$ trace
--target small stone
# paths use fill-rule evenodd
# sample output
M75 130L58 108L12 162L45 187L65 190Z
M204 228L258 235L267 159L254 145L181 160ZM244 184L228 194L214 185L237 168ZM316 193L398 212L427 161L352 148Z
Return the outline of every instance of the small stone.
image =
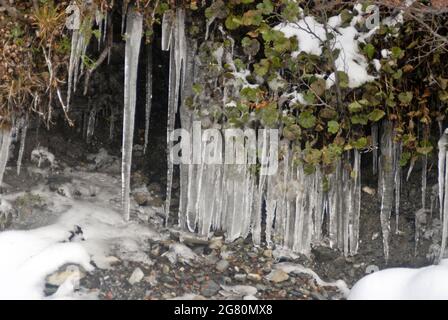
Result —
M238 273L240 274L235 274L234 277L235 280L238 281L243 282L247 279L247 275L245 274L244 274Z
M311 295L312 298L316 300L327 300L327 298L319 293L317 292L312 292Z
M158 208L163 206L164 202L163 201L160 197L151 197L149 201L148 200L148 205L150 205L150 206Z
M250 272L247 276L247 279L253 281L257 281L255 282L261 281L262 278L261 277L259 274L251 273Z
M212 238L210 241L209 248L212 249L218 249L222 247L223 246L223 242L222 237L215 237L217 238Z
M210 280L206 282L201 286L201 295L205 296L206 297L210 297L218 293L221 287L215 281L211 280Z
M144 274L142 270L140 268L136 268L133 272L128 281L131 285L133 285L139 282L144 278Z
M162 271L164 274L168 274L170 271L170 269L168 265L163 265L162 270Z
M216 268L219 272L223 272L227 270L229 266L229 262L225 260L221 260L216 264Z
M268 258L272 258L272 250L270 249L266 249L268 250L264 250L263 255Z
M156 193L160 193L162 190L161 186L157 183L153 182L148 185L148 190L151 192Z
M364 186L362 189L362 191L368 194L373 196L374 194L375 196L376 191L375 189L368 186Z
M47 278L47 283L54 286L59 286L63 284L68 278L72 276L76 276L79 280L85 277L85 273L81 272L78 266L73 265L69 265L64 271L54 273Z
M289 279L289 275L285 272L281 270L274 270L266 276L266 280L267 279L272 282L277 283L279 283L285 281Z
M150 194L146 192L142 192L138 191L140 192L136 192L132 195L134 196L134 200L136 201L138 205L143 206L147 205L151 198Z
M339 253L336 251L330 248L322 246L317 246L312 249L312 253L313 253L317 261L321 262L332 261L337 258L339 257Z
M156 286L158 283L157 279L155 274L152 274L144 278L145 282L149 283L152 286Z

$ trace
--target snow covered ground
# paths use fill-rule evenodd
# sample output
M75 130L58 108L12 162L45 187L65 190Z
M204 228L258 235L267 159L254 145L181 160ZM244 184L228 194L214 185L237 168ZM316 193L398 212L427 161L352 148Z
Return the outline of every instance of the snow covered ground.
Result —
M67 278L54 295L45 298L44 291L46 277L68 264L80 265L85 272L92 271L96 267L106 269L111 267L110 263L118 259L152 264L145 251L147 239L158 240L163 239L160 234L146 225L135 222L125 222L118 210L120 202L120 181L107 174L83 172L66 172L73 179L71 183L62 184L57 192L51 192L46 184L39 186L31 192L45 201L45 210L51 216L60 216L48 225L28 230L13 230L0 233L0 299L88 299L95 298L95 294L90 292L76 291L80 276L75 273ZM5 208L24 193L2 195L2 203ZM81 234L75 230L82 230Z

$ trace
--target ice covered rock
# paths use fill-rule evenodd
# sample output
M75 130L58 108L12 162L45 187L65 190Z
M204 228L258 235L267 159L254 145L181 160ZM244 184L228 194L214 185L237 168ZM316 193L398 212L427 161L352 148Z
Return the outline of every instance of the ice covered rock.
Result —
M163 254L170 262L174 264L175 263L180 262L189 264L197 260L198 260L199 257L189 248L186 245L178 243L174 243L169 246L169 251Z
M38 147L32 151L31 156L31 160L34 164L35 162L39 168L43 165L47 165L51 167L54 167L55 163L55 158L54 154L48 151L48 148L44 147Z

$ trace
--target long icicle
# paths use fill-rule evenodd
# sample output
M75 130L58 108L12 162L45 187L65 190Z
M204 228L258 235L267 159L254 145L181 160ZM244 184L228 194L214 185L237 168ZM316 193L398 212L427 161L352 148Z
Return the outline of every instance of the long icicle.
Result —
M398 235L400 233L399 226L400 200L401 202L401 180L402 172L400 162L402 151L402 147L401 142L397 142L393 141L394 163L394 172L395 194L395 231Z
M146 154L148 144L149 134L149 130L150 118L152 103L152 94L153 90L152 83L152 44L147 44L147 59L146 64L147 62L146 73L147 76L146 81L146 94L145 117L145 126L144 147L144 154Z
M7 127L5 126L2 128L0 128L0 186L1 188L3 182L3 178L5 171L8 159L9 154L9 150L11 143L11 135L12 131L11 127Z
M373 168L373 174L376 175L378 171L378 124L373 124L371 128L372 143L373 147L372 154L373 162L372 160Z
M187 51L185 31L185 11L180 8L176 10L175 18L172 22L171 28L165 28L169 35L163 34L162 36L162 40L173 37L170 42L170 62L169 87L168 110L167 139L168 152L167 153L167 184L165 206L165 223L168 224L171 203L171 199L173 176L173 164L170 159L170 151L172 147L172 142L170 138L175 126L175 118L178 108L179 101L182 101L182 94L180 93L180 89L185 78L185 65L187 61ZM166 49L165 44L163 44L164 49Z
M26 113L25 118L24 116L23 123L21 129L20 141L20 145L17 162L17 175L20 175L22 165L22 161L25 147L26 138L28 126L29 118L29 113Z
M386 264L389 259L389 246L390 224L390 218L392 207L394 185L392 143L392 124L388 121L383 121L383 132L381 140L381 163L382 177L381 181L382 195L380 217L383 240L383 247Z
M444 253L446 245L446 241L448 229L448 218L447 220L448 206L447 195L446 195L448 179L447 178L448 170L446 170L447 165L446 163L447 157L446 157L448 142L448 130L446 128L438 142L438 147L439 151L438 156L438 174L439 196L439 206L440 218L443 224L442 233L442 240L439 261L442 260Z
M132 157L134 129L135 115L138 63L142 34L143 19L141 14L137 12L132 8L129 8L127 15L126 28L125 70L124 110L123 117L122 169L122 203L125 221L128 221L130 217L130 185Z

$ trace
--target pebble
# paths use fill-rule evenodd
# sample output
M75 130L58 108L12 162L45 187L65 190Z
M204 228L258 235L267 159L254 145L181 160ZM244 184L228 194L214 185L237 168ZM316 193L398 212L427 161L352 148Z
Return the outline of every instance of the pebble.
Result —
M272 258L272 250L270 249L265 250L263 251L263 255L268 258Z
M229 262L225 260L221 260L216 264L216 268L219 272L223 272L227 270L229 266Z
M201 287L201 295L205 297L210 297L218 293L221 288L216 282L212 280L207 280Z
M285 281L289 279L289 275L285 272L281 270L274 270L266 276L266 280L267 279L272 282L277 283L279 283Z
M131 285L133 285L139 282L144 278L144 274L142 270L140 268L136 268L133 272L128 281Z
M262 277L258 274L253 273L249 273L248 275L247 273L247 279L253 281L257 281L255 282L261 281Z
M247 275L245 274L238 273L234 275L234 279L237 281L243 282L247 279Z
M145 206L151 199L151 197L149 193L147 192L143 192L139 191L134 193L134 199L137 203L137 204L141 206Z
M162 271L164 274L168 274L170 271L170 269L168 265L163 265L162 270Z

